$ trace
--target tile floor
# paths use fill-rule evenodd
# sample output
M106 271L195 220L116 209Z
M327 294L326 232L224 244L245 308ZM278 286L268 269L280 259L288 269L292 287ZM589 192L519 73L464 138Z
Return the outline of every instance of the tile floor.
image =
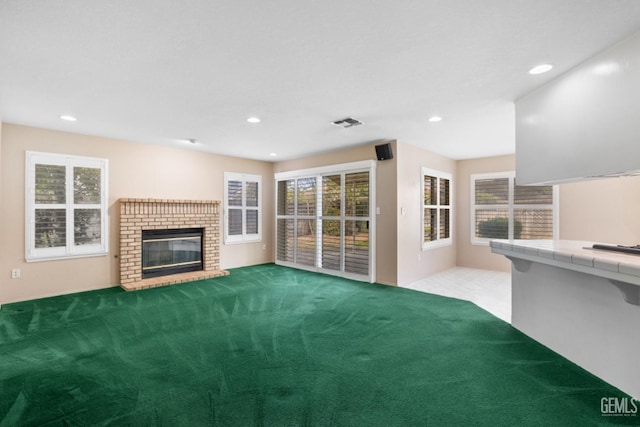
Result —
M466 300L475 304L499 318L509 323L511 322L511 273L484 270L461 267L453 268L417 281L403 287L429 293Z

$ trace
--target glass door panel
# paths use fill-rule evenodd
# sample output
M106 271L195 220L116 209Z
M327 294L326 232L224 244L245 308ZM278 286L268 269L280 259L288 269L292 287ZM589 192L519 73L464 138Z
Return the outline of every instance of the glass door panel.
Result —
M371 278L371 261L372 255L370 221L371 204L370 171L366 171L319 174L315 176L281 180L277 181L276 261L303 268L315 269L338 275Z
M369 221L359 221L347 220L345 224L344 253L345 259L345 271L353 274L368 275L369 271L369 228L368 230Z
M322 268L332 270L341 271L342 262L341 261L341 235L342 229L340 220L322 220Z
M295 258L296 263L314 267L316 263L316 221L311 219L297 219L296 256Z
M277 260L287 262L294 262L294 219L277 219L277 247L276 254Z

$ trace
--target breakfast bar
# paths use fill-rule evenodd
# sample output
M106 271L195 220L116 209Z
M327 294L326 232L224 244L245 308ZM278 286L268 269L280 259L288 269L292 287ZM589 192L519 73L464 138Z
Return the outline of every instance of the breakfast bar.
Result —
M593 242L558 240L494 240L490 243L492 252L506 256L512 263L512 325L524 333L635 398L640 398L640 282L640 255L593 249Z

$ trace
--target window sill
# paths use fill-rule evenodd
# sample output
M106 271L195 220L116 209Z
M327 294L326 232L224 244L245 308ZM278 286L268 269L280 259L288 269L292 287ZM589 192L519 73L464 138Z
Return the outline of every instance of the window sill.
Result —
M93 253L84 254L66 255L59 256L41 257L33 257L25 259L27 263L37 262L52 261L74 259L87 258L108 256L108 250L107 252Z
M452 239L448 239L441 241L431 242L427 244L423 244L422 247L422 252L426 251L445 247L452 246Z
M227 241L223 242L225 246L226 245L234 245L252 243L258 243L262 242L262 239L260 238L258 239L245 240L231 241Z

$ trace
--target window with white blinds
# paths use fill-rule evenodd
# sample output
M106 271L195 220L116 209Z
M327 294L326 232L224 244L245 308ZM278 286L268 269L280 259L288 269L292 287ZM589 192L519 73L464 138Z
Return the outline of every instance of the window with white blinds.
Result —
M427 249L452 244L452 235L451 231L452 217L452 206L451 202L452 198L452 175L447 173L423 167L422 174L422 248Z
M373 203L373 162L359 162L355 164L340 165L304 171L298 171L276 174L276 263L301 268L373 281L373 245L371 244L373 237L371 210Z
M108 252L107 189L107 160L56 154L35 152L26 152L26 198L27 202L26 229L27 242L26 247L26 260L32 261L85 256L104 255Z
M261 203L262 177L258 175L254 175L225 172L224 177L224 201L225 205L224 212L224 243L231 243L254 242L261 240L262 223L261 218Z
M487 244L490 239L554 239L557 235L557 189L553 186L519 186L515 184L515 172L506 172L505 173L477 174L471 176L471 241L475 244Z

